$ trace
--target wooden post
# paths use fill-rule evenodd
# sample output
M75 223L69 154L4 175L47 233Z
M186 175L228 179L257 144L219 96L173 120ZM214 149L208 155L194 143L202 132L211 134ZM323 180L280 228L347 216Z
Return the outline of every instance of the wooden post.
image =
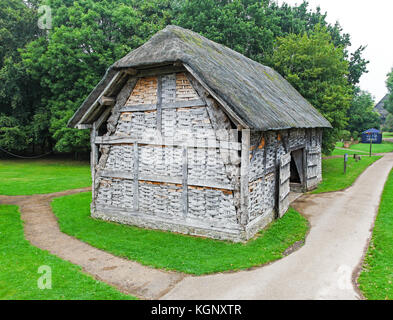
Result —
M133 165L134 175L134 192L133 199L134 211L139 211L139 160L138 147L138 143L134 143L134 161Z
M278 219L280 216L280 171L281 169L280 164L278 160L278 153L277 155L278 148L278 144L276 140L275 143L275 156L274 163L275 183L275 202L276 200L275 208L276 210L275 217L273 218Z
M182 196L183 212L184 218L186 218L188 214L188 155L187 148L185 145L183 148L183 169L182 184L183 188L182 192Z
M249 214L248 215L249 193L249 170L250 162L249 158L250 142L250 130L242 128L241 133L241 140L242 145L241 156L240 189L241 199L240 197L241 213L241 219L240 223L245 226L248 222L248 218Z
M371 157L372 155L372 133L371 132L369 133L370 139L370 152L369 156Z
M95 192L95 176L96 166L98 162L98 147L95 143L95 141L97 134L96 123L93 123L93 125L91 131L91 158L90 160L91 164L91 168L92 186L92 199L94 202Z
M157 105L156 122L157 120L156 126L159 133L162 134L162 78L163 77L159 76L157 78Z
M303 157L302 161L303 169L303 179L302 192L306 192L307 190L308 169L308 164L307 153L308 155L307 146L307 142L306 145L303 149Z

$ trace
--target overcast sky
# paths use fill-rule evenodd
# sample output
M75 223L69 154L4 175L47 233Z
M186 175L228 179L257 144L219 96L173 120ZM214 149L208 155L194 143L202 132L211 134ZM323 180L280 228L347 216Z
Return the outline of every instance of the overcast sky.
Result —
M377 103L387 92L385 83L387 74L393 66L393 0L308 0L310 7L315 8L320 5L322 12L327 12L327 19L331 24L338 20L343 29L343 31L350 34L352 46L349 50L352 52L361 45L367 45L367 49L364 52L364 57L371 62L368 65L369 73L363 75L360 82L361 88L372 93ZM280 4L285 2L291 5L303 3L303 0L277 0Z

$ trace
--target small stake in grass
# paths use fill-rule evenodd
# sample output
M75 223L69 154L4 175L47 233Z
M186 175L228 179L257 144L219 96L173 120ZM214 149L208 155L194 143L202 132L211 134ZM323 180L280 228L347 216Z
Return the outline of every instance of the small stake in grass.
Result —
M346 174L347 164L348 159L348 155L349 154L345 153L344 158L344 174Z

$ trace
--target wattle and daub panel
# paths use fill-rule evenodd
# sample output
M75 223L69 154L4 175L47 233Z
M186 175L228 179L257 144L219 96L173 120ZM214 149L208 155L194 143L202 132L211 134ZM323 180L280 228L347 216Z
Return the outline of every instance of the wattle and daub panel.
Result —
M166 218L202 220L205 224L223 227L236 224L236 210L234 204L234 184L228 177L219 146L206 148L212 140L216 141L216 134L211 122L207 107L192 86L184 73L175 73L162 76L139 78L124 107L120 108L120 115L114 134L107 137L124 138L115 144L110 144L108 158L99 178L100 181L95 202L97 208L114 208Z

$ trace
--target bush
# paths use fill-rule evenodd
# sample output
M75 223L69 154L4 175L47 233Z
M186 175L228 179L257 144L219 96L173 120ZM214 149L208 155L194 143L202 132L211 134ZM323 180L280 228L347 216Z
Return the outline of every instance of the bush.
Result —
M390 113L389 113L386 119L383 129L383 131L392 132L393 132L393 115Z
M351 137L351 133L349 131L345 130L341 130L340 133L340 139L344 141L350 141Z

